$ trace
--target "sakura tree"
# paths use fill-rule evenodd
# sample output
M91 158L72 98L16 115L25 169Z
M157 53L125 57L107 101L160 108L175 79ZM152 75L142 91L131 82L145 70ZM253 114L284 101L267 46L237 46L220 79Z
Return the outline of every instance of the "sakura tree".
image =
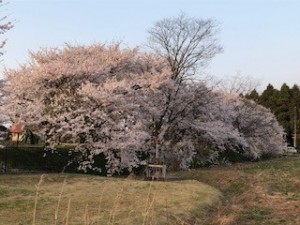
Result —
M211 119L206 121L206 131L204 135L216 151L214 155L218 158L226 158L230 160L230 156L234 155L240 158L255 160L265 157L275 156L283 153L286 145L284 139L284 131L275 118L275 116L266 108L254 102L241 97L235 94L229 94L223 93L215 93L218 100L215 104L211 105L210 113L212 111Z
M17 69L6 70L6 90L9 94L9 100L5 105L5 109L14 122L32 125L39 128L45 137L47 149L54 149L57 144L66 142L75 144L74 151L83 153L79 169L93 168L94 156L104 155L109 175L140 166L143 160L158 163L165 163L174 168L189 168L193 162L201 165L225 158L230 151L252 159L281 153L283 144L282 139L283 131L269 111L255 103L232 94L218 93L214 92L203 83L185 79L189 70L182 70L176 75L168 59L158 54L140 53L137 48L124 49L118 44L104 45L97 44L89 46L75 46L67 45L63 48L42 49L35 53L31 53L31 61Z
M163 59L154 55L139 53L137 49L121 49L117 43L107 46L98 44L90 46L66 46L62 49L43 49L36 53L31 54L31 63L24 65L17 70L7 70L6 75L8 82L7 90L10 94L10 100L6 107L14 121L39 126L45 135L47 147L54 148L57 143L62 142L78 143L75 150L83 152L87 160L81 165L90 166L94 155L103 153L107 160L107 166L110 173L118 172L126 168L130 170L139 164L139 155L151 155L153 147L152 136L153 118L161 116L160 105L165 100L162 95L165 89L172 88L172 82L169 68Z
M250 158L254 159L258 159L262 157L267 157L282 154L285 149L284 134L285 136L284 129L279 124L275 117L270 110L258 104L253 101L248 100L244 98L237 98L231 102L236 113L235 118L233 121L233 126L238 130L240 134L246 141L248 145L244 150L244 155Z
M3 49L6 43L6 39L3 39L4 34L13 27L13 26L12 22L8 21L7 20L7 16L4 16L0 17L0 35L1 39L0 44L0 58L3 54ZM6 100L6 93L5 89L4 91L5 81L1 79L0 82L0 106L2 106L5 104ZM4 111L0 109L0 123L2 124L8 121L9 119L9 118ZM2 6L4 5L2 0L0 0L0 7L4 7Z
M53 149L60 142L77 143L75 150L83 153L84 159L81 165L83 169L92 166L94 156L100 154L105 155L110 174L139 166L142 159L147 159L152 162L163 162L184 168L188 168L195 154L197 140L194 133L198 128L193 121L202 118L206 113L206 105L211 99L211 92L203 83L182 82L179 87L177 81L172 78L172 73L165 59L154 54L139 53L137 49L123 49L117 44L107 46L98 44L90 46L66 46L62 49L42 49L36 53L31 53L31 62L15 70L6 70L7 90L10 94L10 99L6 107L13 121L39 127L45 136L47 148Z
M4 55L2 50L6 43L6 39L3 39L2 36L9 30L13 27L13 26L12 22L8 21L7 20L7 16L4 16L0 17L0 33L2 41L1 39L0 44L0 56ZM3 0L0 0L0 7L3 7Z
M0 80L0 124L3 124L10 121L10 119L6 112L3 108L3 107L7 102L7 92L5 90L5 84L6 84L5 80Z
M180 167L186 167L191 160L191 156L195 149L188 134L191 129L189 125L193 124L193 113L202 109L197 108L202 98L206 99L209 90L202 84L196 84L193 82L200 69L209 62L217 54L222 50L218 44L216 39L217 27L213 20L206 20L194 18L182 14L176 17L163 19L157 22L148 30L149 36L149 46L155 53L165 59L171 71L170 77L172 85L163 90L163 100L160 105L160 115L153 118L153 138L156 145L156 162L162 162L169 161L173 162L178 160L167 160L170 156L174 157L175 155L184 160L179 160ZM179 155L174 153L175 152L189 152L189 157L181 157L185 154L180 153ZM165 146L172 137L171 146ZM163 155L170 152L165 149L173 149L169 155ZM201 93L204 95L199 95L196 93Z

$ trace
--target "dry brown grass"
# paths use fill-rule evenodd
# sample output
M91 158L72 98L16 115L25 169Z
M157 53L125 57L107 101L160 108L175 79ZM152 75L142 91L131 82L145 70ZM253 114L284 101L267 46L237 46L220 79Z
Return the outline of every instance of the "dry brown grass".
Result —
M40 176L0 176L0 225L21 225L33 224L33 216L35 225L46 224L54 224L57 213L57 224L71 225L80 224L98 225L107 224L120 224L124 225L141 224L174 224L187 225L191 224L208 225L273 225L277 224L290 225L300 225L300 156L290 156L281 158L262 162L237 164L231 167L222 167L181 172L175 174L187 180L179 182L149 182L125 179L110 179L92 176L72 175L46 175L36 190L35 185L41 181ZM218 201L220 193L210 186L220 189L223 194L222 201ZM210 185L204 185L201 181Z
M190 219L196 213L205 213L207 206L217 203L220 196L220 192L209 186L196 181L166 182L153 182L124 179L105 178L101 177L79 175L45 174L42 179L37 175L0 175L0 225L25 225L30 224L39 225L46 224L85 225L120 224L124 225L145 224L188 224Z
M250 163L238 164L231 167L223 167L208 169L197 170L189 172L180 173L180 175L188 179L195 179L209 184L221 190L224 196L222 203L215 207L208 216L204 217L203 224L211 225L215 224L228 225L259 225L292 224L296 225L300 224L300 156L288 156L282 158L255 163Z

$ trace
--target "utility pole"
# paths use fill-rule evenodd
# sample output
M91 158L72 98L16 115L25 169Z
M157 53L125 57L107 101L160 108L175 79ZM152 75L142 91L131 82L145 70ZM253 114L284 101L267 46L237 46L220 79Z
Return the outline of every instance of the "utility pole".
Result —
M295 105L294 110L294 136L293 140L294 142L293 144L294 148L297 148L297 108Z

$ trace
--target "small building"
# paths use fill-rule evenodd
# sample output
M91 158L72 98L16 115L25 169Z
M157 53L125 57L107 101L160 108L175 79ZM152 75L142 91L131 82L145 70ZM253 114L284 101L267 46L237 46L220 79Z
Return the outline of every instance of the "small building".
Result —
M21 124L13 124L10 129L11 135L11 140L15 142L19 142L23 140L24 138L24 132L25 126Z

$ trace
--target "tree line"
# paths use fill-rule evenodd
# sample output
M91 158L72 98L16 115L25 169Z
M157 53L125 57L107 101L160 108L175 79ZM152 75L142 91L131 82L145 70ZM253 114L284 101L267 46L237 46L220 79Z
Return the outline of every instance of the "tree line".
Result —
M293 145L293 139L295 131L295 124L296 126L296 131L297 135L299 132L300 120L299 122L300 104L300 91L299 86L295 84L290 88L285 82L278 91L272 84L269 84L264 91L260 94L254 89L249 94L245 95L246 98L251 99L256 102L270 109L272 113L276 116L276 118L280 124L284 129L286 133L286 137L288 145Z

